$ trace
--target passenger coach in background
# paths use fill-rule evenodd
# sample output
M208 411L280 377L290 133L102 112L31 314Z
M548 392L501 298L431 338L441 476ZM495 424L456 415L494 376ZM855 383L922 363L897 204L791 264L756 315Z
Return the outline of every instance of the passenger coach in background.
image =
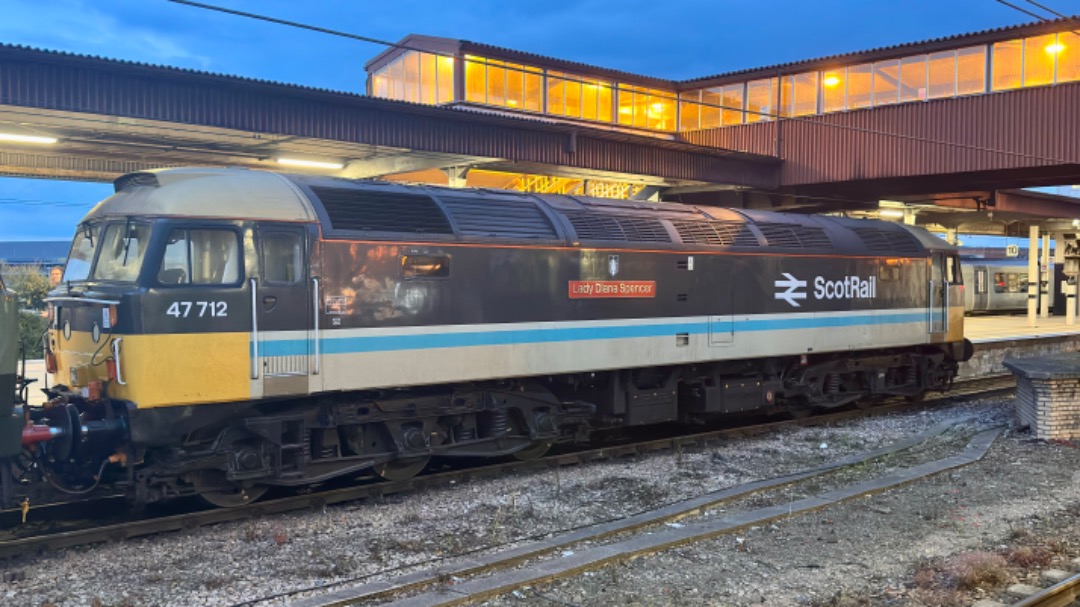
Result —
M962 260L963 276L966 287L964 295L964 308L967 313L997 313L1026 311L1028 302L1028 260L1016 258L997 259L989 258L963 257ZM1048 271L1053 275L1053 263ZM1053 308L1053 297L1049 305Z
M540 456L556 441L585 440L595 429L671 422L700 423L729 413L753 410L802 412L876 398L946 389L971 349L963 337L961 281L956 250L920 229L890 223L514 192L416 187L232 169L191 168L135 173L116 181L116 194L95 207L77 229L62 286L52 293L48 362L55 380L48 407L31 409L12 500L48 481L68 492L86 492L99 483L129 491L142 502L195 493L223 507L249 502L273 486L302 486L368 470L391 479L417 474L432 457Z

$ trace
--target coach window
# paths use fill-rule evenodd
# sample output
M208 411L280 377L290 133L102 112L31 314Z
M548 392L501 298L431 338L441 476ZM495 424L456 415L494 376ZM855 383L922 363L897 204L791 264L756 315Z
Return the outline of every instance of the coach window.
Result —
M448 256L442 255L406 255L401 258L402 270L402 276L405 278L443 278L450 276L450 261Z
M1013 293L1020 292L1019 282L1019 278L1018 274L1014 273L1010 273L1007 275L1008 281L1008 292ZM1026 279L1024 282L1026 283Z
M994 289L995 293L1003 293L1007 291L1006 274L998 272L994 274Z
M881 281L886 282L895 282L900 280L900 266L889 264L887 265L883 265L879 267L878 276Z
M293 284L303 279L303 252L300 234L287 232L271 232L261 234L261 244L264 281L269 283L284 284Z
M160 283L168 285L220 285L237 284L240 279L240 259L238 234L232 230L210 229L174 229L169 233L158 277Z

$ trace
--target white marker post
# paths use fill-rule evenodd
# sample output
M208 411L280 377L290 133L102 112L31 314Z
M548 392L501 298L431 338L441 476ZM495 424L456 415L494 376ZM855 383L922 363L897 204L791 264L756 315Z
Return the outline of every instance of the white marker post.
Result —
M1028 264L1028 304L1027 308L1028 324L1029 327L1036 327L1038 285L1039 278L1038 271L1039 231L1038 226L1030 226L1029 233Z
M1040 275L1041 275L1040 286L1041 299L1040 300L1040 317L1044 319L1049 319L1049 306L1052 291L1050 287L1052 277L1049 270L1049 265L1050 257L1049 253L1050 247L1050 241L1049 234L1044 234L1042 238L1042 249Z

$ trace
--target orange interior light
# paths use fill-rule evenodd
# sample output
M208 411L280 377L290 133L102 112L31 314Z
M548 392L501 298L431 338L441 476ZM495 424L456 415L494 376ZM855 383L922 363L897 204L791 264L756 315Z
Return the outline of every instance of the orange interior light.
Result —
M1057 54L1065 50L1065 46L1060 43L1056 42L1050 44L1045 47L1045 51L1050 54Z
M823 84L827 87L831 88L837 86L840 82L840 78L835 75L829 74L824 77Z

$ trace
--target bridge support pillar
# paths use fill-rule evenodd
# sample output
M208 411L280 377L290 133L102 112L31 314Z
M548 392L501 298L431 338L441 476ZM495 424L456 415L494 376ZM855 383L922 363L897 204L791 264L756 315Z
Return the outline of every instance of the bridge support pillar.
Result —
M1039 271L1038 267L1039 245L1039 230L1038 226L1030 226L1029 231L1028 264L1028 302L1027 309L1028 327L1037 327L1037 301L1039 285Z
M466 178L471 166L464 166L460 167L451 167L442 169L448 178L448 186L452 188L462 188L466 187Z

